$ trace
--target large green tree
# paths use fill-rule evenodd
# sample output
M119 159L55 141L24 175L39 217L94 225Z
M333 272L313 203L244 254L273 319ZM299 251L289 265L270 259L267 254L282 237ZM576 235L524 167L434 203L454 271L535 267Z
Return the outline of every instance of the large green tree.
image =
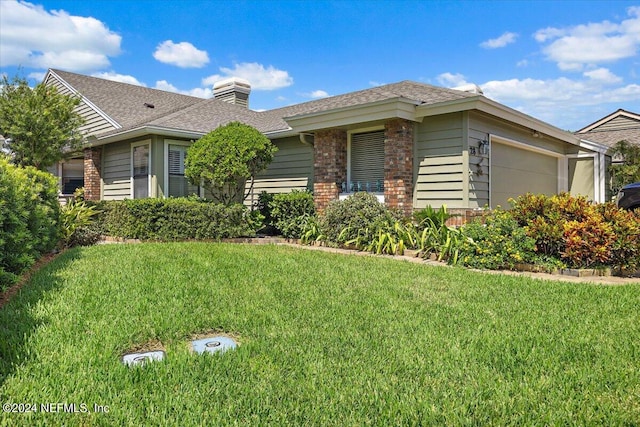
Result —
M7 76L3 76L0 85L0 133L5 139L7 147L12 155L12 162L20 166L32 166L43 170L60 160L78 151L82 142L82 135L77 131L84 121L74 108L81 102L79 98L61 94L53 87L40 83L32 89L25 79L17 76L9 80Z
M228 205L237 202L241 202L251 193L256 175L267 167L272 160L277 149L266 136L253 127L237 122L231 122L212 131L198 140L188 149L185 164L185 175L193 185L203 185L217 201ZM247 180L251 184L246 188Z
M616 143L611 149L609 153L612 157L618 157L622 159L622 163L615 163L610 166L609 170L612 182L612 188L614 195L618 193L623 186L630 183L640 182L640 145L633 144L625 140L623 140Z

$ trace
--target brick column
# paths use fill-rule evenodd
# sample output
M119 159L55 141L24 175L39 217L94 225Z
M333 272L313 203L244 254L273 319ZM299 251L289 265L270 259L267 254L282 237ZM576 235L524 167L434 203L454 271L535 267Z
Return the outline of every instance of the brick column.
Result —
M101 180L101 147L85 148L84 151L84 198L87 200L100 200Z
M335 129L329 129L316 132L314 140L314 199L316 210L322 212L329 202L338 198L340 191L340 184L346 181L347 177L347 135L346 131Z
M411 215L413 208L413 162L414 126L412 122L404 119L396 118L385 123L385 142L384 146L385 158L385 174L384 189L385 203L390 207L399 209L407 215Z

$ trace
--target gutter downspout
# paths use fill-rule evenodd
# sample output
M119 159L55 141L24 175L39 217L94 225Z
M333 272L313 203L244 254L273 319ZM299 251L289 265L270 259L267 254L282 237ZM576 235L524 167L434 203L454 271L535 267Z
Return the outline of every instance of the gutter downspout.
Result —
M314 134L310 133L300 133L299 136L301 143L305 145L313 147L315 141ZM310 142L308 139L306 138L310 138Z

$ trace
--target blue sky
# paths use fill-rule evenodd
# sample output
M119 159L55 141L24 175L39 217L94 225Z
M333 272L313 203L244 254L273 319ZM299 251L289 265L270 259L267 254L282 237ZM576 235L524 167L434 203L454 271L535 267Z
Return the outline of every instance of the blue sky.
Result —
M30 2L0 0L0 72L12 77L19 71L36 83L50 67L209 98L214 81L233 76L251 81L250 108L269 109L402 80L413 80L449 88L471 83L479 85L488 97L567 130L576 130L620 108L640 113L640 1L375 1L219 1L105 0L83 1L46 0Z

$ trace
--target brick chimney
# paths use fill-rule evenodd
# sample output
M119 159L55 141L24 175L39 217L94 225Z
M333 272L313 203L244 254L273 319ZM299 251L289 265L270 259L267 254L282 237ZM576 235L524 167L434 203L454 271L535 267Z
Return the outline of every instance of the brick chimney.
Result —
M219 81L214 84L213 93L214 98L233 104L239 105L248 108L248 100L251 89L250 83L246 80L235 77Z

